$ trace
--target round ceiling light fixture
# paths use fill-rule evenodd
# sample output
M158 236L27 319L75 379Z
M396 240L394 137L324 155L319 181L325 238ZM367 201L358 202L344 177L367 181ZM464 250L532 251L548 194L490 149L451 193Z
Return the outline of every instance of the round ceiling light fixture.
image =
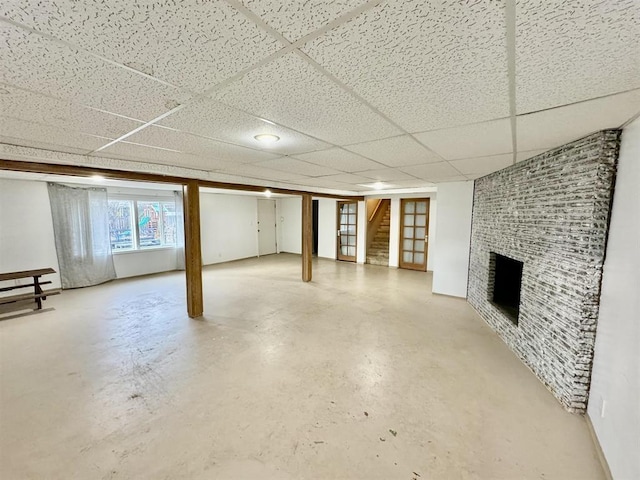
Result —
M260 142L266 144L271 144L276 142L280 140L280 139L281 138L276 135L270 134L260 134L253 137Z
M371 186L376 190L380 190L384 188L385 186L383 182L376 182Z

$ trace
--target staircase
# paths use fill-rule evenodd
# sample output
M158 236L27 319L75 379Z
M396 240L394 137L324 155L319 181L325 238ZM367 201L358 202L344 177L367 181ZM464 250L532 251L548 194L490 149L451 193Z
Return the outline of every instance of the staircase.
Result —
M389 266L389 246L390 224L390 208L387 206L379 226L367 251L367 263L374 265Z

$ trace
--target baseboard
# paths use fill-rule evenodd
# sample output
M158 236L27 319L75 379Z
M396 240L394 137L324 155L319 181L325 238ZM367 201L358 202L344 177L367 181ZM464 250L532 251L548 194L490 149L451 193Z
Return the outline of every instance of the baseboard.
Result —
M597 455L607 479L608 480L614 480L612 475L607 461L592 423L588 413L585 413L584 417L586 421L591 437L596 449Z
M463 300L467 301L467 297L466 296L464 297L453 295L435 292L431 291L432 295L436 295L446 297Z

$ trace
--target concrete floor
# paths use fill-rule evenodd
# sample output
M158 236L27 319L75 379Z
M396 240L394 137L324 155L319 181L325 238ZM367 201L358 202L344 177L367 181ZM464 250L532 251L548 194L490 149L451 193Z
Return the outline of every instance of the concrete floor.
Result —
M431 274L321 260L315 262L313 283L301 283L299 256L276 255L205 268L205 318L197 321L186 317L183 274L172 273L113 282L102 286L66 292L45 302L53 311L0 322L0 477L4 479L138 479L338 479L604 479L584 418L566 413L534 375L508 350L464 300L431 295Z

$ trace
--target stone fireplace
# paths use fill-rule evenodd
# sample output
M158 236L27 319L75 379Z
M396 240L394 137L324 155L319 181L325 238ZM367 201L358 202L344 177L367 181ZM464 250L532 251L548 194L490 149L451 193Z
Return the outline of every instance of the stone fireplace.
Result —
M607 129L476 180L475 184L468 291L468 300L481 316L570 412L584 412L587 404L600 295L600 287L619 144L620 131Z

